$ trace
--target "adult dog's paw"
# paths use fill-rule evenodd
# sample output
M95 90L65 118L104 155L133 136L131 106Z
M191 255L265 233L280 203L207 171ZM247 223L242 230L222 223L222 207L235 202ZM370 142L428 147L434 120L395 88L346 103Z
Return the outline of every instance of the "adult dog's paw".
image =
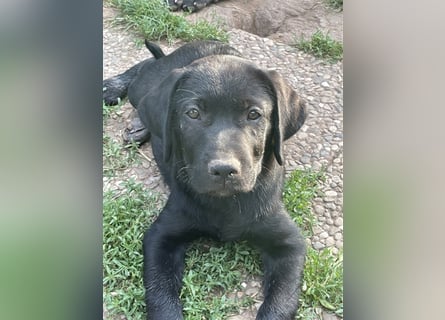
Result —
M182 7L184 11L194 12L199 10L203 8L209 4L213 2L213 0L184 0Z
M167 0L167 4L168 4L170 10L175 11L181 8L183 3L183 0Z
M209 4L216 2L218 2L218 0L168 0L168 3L170 10L175 11L179 9L183 9L182 10L191 12L195 12L203 8Z

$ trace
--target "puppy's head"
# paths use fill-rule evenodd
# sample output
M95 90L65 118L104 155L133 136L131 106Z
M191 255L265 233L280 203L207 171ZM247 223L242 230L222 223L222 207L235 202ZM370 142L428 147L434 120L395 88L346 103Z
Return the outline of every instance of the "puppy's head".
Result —
M270 163L274 156L279 165L283 163L282 142L294 134L303 124L305 117L305 108L295 93L276 72L262 70L246 60L230 56L212 56L198 60L186 68L174 70L159 87L158 95L150 94L144 100L141 117L154 135L162 138L164 146L164 161L173 165L180 164L175 171L176 178L190 186L197 193L223 197L250 191L254 188L258 175L262 172L265 162Z

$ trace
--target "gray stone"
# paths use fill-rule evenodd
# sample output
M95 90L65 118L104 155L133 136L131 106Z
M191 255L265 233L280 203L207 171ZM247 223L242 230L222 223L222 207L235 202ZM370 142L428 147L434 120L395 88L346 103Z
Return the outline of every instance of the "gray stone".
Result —
M335 245L335 241L332 237L328 237L325 241L327 247L331 247Z
M335 242L335 246L340 249L343 247L343 241L338 240Z
M321 97L320 100L321 102L325 103L325 104L333 102L332 101L332 97Z
M337 197L337 192L333 190L329 190L325 192L325 196L328 197Z
M326 202L325 207L333 211L336 210L336 207L334 203L327 203Z
M242 316L244 315L233 315L235 316L230 316L226 319L229 320L244 320L246 319Z
M330 236L334 236L339 230L339 228L334 226L331 226L328 231L328 233Z
M334 315L325 311L323 311L322 316L322 320L337 320L337 317Z
M303 164L307 164L310 163L310 158L305 156L303 157L301 157L300 160Z
M246 295L250 296L254 296L258 294L258 288L248 288L245 292Z
M322 231L324 232L320 233L319 237L321 238L319 239L325 239L329 236L327 232L326 231Z
M316 250L320 250L324 248L325 246L320 242L318 241L313 243L313 248Z
M316 171L320 171L322 169L322 165L317 161L314 161L312 164L312 169Z
M314 234L317 235L323 232L323 230L319 225L315 225L312 229Z
M319 215L323 215L325 211L324 207L320 205L316 205L315 207L314 205L314 212Z
M338 226L343 226L343 218L341 217L339 217L335 219L334 224L334 225L340 227Z
M335 240L341 240L343 237L343 235L339 232L335 234L334 237Z
M338 183L342 182L342 179L341 178L337 176L333 176L332 179L334 182L338 184Z

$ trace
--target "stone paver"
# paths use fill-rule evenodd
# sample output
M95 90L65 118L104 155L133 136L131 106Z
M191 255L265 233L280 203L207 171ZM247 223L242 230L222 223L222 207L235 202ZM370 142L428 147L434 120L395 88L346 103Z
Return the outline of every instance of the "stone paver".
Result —
M297 134L285 143L286 171L288 173L296 169L311 168L315 170L325 169L326 179L322 186L322 194L313 201L313 212L317 219L313 237L307 241L316 249L332 247L335 252L343 248L343 78L342 61L335 64L326 63L285 44L281 44L240 30L235 29L230 31L230 44L243 53L244 57L253 61L262 67L276 70L286 78L294 88L308 103L309 115L305 124ZM112 10L105 8L104 13L103 63L104 69L104 79L119 73L136 63L151 56L144 46L135 44L135 37L121 28L113 26L105 20L113 15ZM147 188L166 194L168 190L163 183L152 156L150 145L145 145L140 149L143 156L142 163L120 173L114 178L104 177L104 190L121 188L120 182L132 177L145 184ZM120 141L122 132L130 121L133 108L127 103L122 109L120 116L110 119L103 129L106 134ZM261 300L259 287L260 279L246 280L246 286L241 294L252 295L257 303L251 309L242 311L231 319L253 319ZM165 52L170 52L180 46L180 42L170 46L160 43ZM334 319L332 315L326 314L326 319Z

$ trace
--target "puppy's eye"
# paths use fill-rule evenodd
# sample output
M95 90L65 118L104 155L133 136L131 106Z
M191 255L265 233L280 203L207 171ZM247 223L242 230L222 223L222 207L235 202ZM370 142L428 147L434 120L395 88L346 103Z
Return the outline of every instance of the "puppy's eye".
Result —
M248 116L247 115L248 120L256 120L261 117L261 115L258 111L254 110L250 110L252 111L249 111Z
M199 111L195 108L193 108L186 112L186 114L187 116L192 119L198 119L200 115Z

